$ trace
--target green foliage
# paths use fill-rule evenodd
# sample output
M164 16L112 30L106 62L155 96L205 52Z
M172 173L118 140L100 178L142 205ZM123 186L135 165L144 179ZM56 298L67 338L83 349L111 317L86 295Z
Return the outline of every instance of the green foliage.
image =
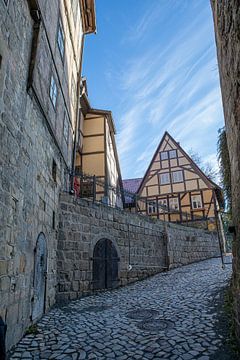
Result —
M233 306L234 302L234 298L231 286L226 292L224 298L224 308L228 321L229 332L227 340L227 342L230 347L234 353L239 357L236 358L239 358L240 354L239 352L238 341L236 337L235 328L235 320L234 322L235 315Z
M30 325L26 331L25 334L27 335L31 334L35 335L39 333L37 332L39 332L36 324L32 324L34 325Z
M200 155L192 149L190 149L190 151L188 153L191 158L195 163L210 180L216 182L218 177L218 171L212 162L204 162Z
M221 185L223 189L225 197L227 201L227 209L231 214L231 202L232 204L231 197L231 175L230 162L228 149L227 144L227 140L225 128L224 127L218 130L218 158L219 162L220 170Z

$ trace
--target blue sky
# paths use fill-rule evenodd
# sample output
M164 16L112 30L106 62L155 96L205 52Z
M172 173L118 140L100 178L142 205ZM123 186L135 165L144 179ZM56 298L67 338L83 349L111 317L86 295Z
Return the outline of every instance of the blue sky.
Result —
M84 53L83 75L87 77L89 97L92 107L112 110L117 132L117 145L123 179L143 176L166 129L186 151L192 149L200 155L204 161L217 164L216 155L217 131L224 123L218 72L210 0L96 0L97 24L97 35L89 35L86 39Z

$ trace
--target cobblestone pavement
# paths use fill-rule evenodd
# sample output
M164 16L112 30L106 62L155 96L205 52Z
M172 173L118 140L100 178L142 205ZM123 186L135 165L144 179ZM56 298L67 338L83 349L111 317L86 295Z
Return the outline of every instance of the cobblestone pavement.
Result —
M228 284L231 274L231 265L226 265L226 269L222 271L220 259L211 259L159 274L140 282L112 291L108 291L74 301L65 306L53 308L38 324L38 334L25 336L15 349L10 359L62 359L66 360L87 359L160 359L183 360L197 359L201 360L214 359L226 359L233 360L234 357L223 343L226 336L226 328L218 329L219 315L222 311L222 295Z

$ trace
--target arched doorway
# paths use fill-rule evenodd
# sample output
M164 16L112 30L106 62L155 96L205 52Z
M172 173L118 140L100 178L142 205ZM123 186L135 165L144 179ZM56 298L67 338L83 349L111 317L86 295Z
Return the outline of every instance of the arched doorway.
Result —
M107 239L101 239L96 243L93 254L93 289L108 289L117 287L118 283L118 265L119 259L117 251L114 245L111 240Z
M46 239L44 234L40 233L37 240L36 247L34 251L35 252L34 259L34 284L33 282L34 289L34 293L32 313L32 320L38 319L44 313L45 293L47 262L47 252Z

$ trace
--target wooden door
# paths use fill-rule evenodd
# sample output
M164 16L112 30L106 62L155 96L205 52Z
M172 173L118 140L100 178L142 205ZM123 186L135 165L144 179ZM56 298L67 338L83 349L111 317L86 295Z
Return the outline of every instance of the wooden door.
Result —
M44 312L45 292L46 277L47 261L47 254L46 241L45 237L42 232L38 237L35 250L34 263L34 294L32 314L32 320L38 319L42 316Z
M93 289L109 289L117 287L118 283L118 264L119 258L115 247L111 240L107 239L102 239L97 242L94 249L93 260Z

